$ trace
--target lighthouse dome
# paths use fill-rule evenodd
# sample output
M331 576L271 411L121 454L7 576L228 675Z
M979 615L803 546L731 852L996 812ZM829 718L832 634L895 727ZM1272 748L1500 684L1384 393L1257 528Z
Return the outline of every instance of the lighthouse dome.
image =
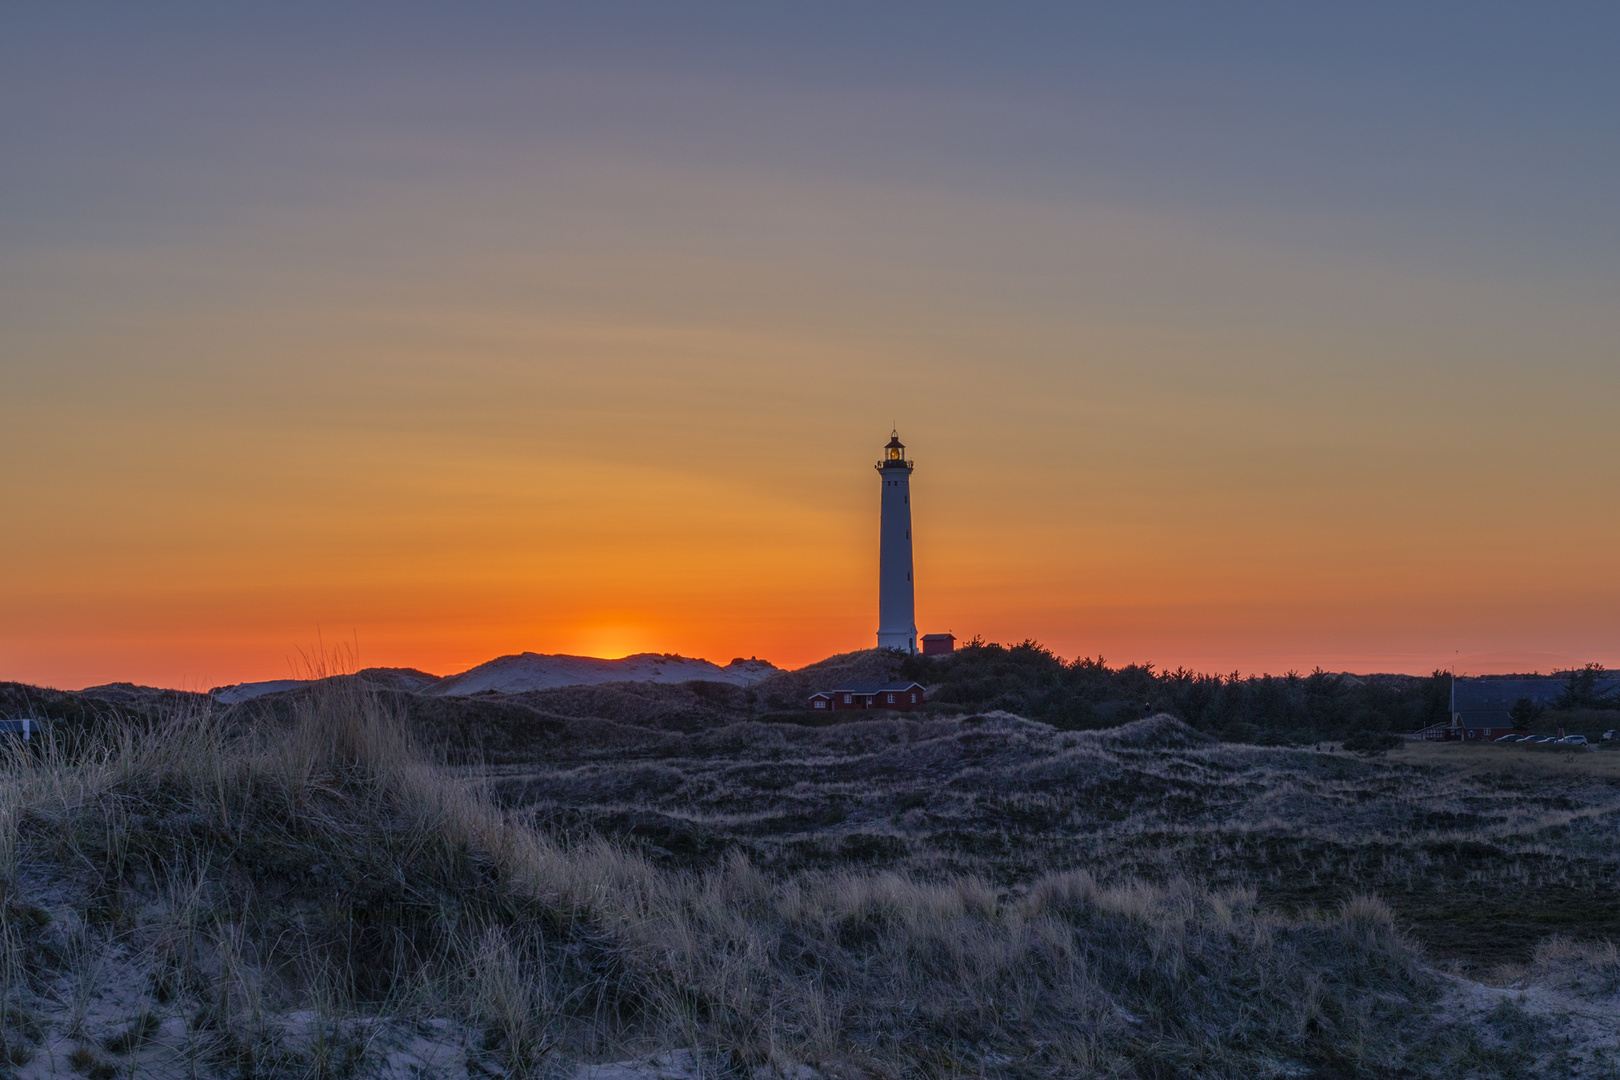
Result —
M891 438L884 448L884 456L878 465L878 469L903 469L910 470L915 464L906 458L904 444L899 440L897 431L891 433Z

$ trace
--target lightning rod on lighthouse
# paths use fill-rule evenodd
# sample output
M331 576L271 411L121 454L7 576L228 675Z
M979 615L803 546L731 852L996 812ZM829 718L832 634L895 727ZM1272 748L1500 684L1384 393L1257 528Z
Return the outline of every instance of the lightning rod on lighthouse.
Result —
M917 652L909 494L909 478L915 463L905 457L905 448L894 431L884 449L884 457L876 467L882 479L879 613L878 646L913 653Z

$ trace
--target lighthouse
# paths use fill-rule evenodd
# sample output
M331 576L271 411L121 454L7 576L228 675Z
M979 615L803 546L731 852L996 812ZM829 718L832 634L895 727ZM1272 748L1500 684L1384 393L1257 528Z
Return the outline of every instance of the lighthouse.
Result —
M909 494L909 478L915 463L906 458L905 449L895 430L884 449L884 457L876 466L882 481L878 646L913 653L917 652Z

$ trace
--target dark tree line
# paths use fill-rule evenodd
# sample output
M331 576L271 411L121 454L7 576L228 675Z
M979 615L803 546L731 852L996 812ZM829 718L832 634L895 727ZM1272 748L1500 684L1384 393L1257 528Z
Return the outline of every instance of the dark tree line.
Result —
M1103 659L1080 658L1068 663L1040 644L1028 640L1009 647L976 639L954 653L939 657L907 657L900 674L929 684L933 702L975 710L1003 709L1065 728L1108 727L1148 713L1169 713L1198 729L1229 740L1280 744L1346 739L1362 732L1373 734L1410 731L1448 719L1451 674L1439 670L1430 676L1348 676L1320 671L1254 676L1203 674L1183 668L1160 672L1150 664L1110 667Z
M1569 672L1555 707L1561 709L1620 709L1620 688L1601 664L1589 663L1579 669Z
M1066 661L1032 639L1010 647L975 639L954 653L938 657L911 656L902 661L901 676L927 683L933 703L975 710L1002 709L1069 729L1112 726L1148 713L1169 713L1196 728L1232 741L1280 744L1352 739L1374 745L1380 735L1413 731L1449 719L1451 673L1437 670L1429 676L1386 675L1360 676L1323 672L1252 676L1207 674L1187 670L1159 671L1151 664L1111 667L1101 658ZM1589 664L1558 677L1566 683L1554 708L1577 717L1586 710L1620 710L1620 683L1599 664ZM1527 700L1514 705L1514 722L1529 725L1543 712Z

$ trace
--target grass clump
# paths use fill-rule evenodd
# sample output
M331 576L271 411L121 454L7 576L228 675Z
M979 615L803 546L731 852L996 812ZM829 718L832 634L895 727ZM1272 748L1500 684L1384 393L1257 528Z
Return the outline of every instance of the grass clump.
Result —
M91 1080L110 1080L118 1074L117 1067L100 1059L93 1050L85 1046L78 1046L68 1057L68 1063L74 1071L83 1074Z
M103 1042L103 1047L109 1053L116 1055L126 1055L141 1047L157 1033L161 1025L159 1018L151 1013L142 1013L122 1029L107 1037Z
M1611 939L1593 943L1579 943L1561 935L1555 935L1538 944L1527 974L1530 981L1570 992L1581 998L1595 1000L1620 996L1620 950Z

